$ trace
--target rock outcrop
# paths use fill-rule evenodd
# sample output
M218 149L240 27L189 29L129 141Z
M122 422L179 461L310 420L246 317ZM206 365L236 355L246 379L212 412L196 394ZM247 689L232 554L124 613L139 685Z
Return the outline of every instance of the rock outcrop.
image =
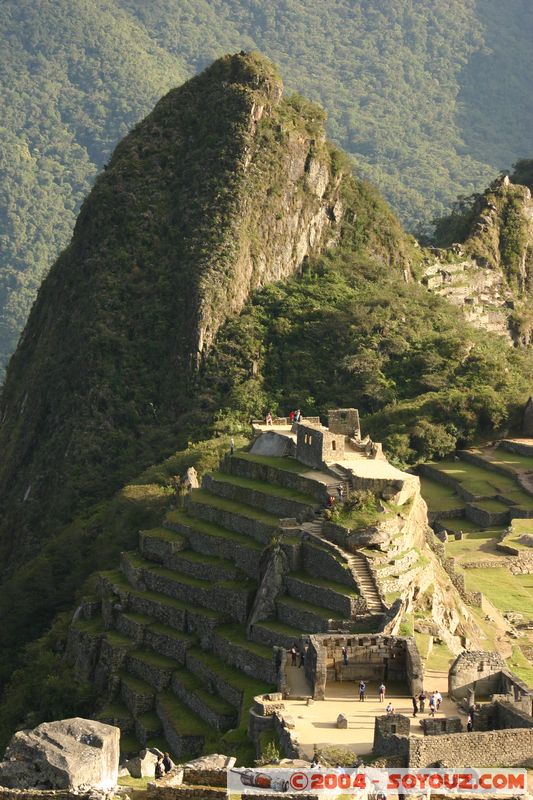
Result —
M115 489L125 470L139 469L154 460L153 433L164 430L194 403L194 376L222 322L239 312L255 288L297 273L305 261L336 241L343 213L342 182L349 179L349 164L341 166L333 147L325 140L323 111L302 99L283 99L283 86L272 64L259 56L242 53L221 58L203 73L168 94L120 144L82 207L71 243L53 267L42 286L16 352L9 366L0 407L0 495L3 499L5 530L0 529L0 554L4 563L13 566L36 552L52 515L54 528L79 506ZM17 529L16 548L10 531Z
M91 720L74 718L47 723L43 723L34 729L15 733L8 746L0 766L0 785L18 789L75 789L81 787L108 790L116 786L118 774L120 730L116 727Z
M453 304L461 306L468 321L483 328L506 336L515 343L530 344L533 325L529 297L533 284L533 203L529 187L513 184L506 175L495 180L486 191L476 199L472 212L472 220L469 234L464 242L447 248L427 251L422 281L429 290L438 294Z

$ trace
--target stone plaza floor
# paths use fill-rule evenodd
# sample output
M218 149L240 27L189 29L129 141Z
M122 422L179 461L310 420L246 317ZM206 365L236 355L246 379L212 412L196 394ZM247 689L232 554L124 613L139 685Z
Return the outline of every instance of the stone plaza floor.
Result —
M312 757L315 749L330 746L351 750L358 755L368 754L372 751L375 716L384 715L387 704L390 700L396 713L404 714L410 717L412 735L421 734L419 720L428 715L428 706L426 702L426 711L414 718L411 697L406 684L391 684L387 686L387 692L384 704L380 703L377 692L379 684L367 683L366 702L359 702L357 683L327 683L325 700L306 705L306 700L288 699L284 700L286 712L293 717L296 726L294 732L307 756ZM458 716L460 713L455 703L447 699L441 673L434 673L427 676L426 692L429 698L430 691L439 690L444 696L440 711L436 713L435 717ZM287 671L287 678L294 694L301 692L303 694L306 687L303 670L288 666ZM338 729L335 724L339 714L344 714L348 722L348 729Z

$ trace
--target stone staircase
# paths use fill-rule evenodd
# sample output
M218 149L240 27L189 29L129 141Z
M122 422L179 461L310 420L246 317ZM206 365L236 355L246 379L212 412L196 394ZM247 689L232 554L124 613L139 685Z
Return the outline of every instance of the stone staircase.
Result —
M383 605L381 599L377 590L374 578L370 570L367 560L363 554L357 553L347 554L347 560L355 574L361 593L365 599L370 614L378 614L383 612Z
M162 527L139 532L139 550L122 554L119 570L100 574L99 603L87 602L71 626L70 646L80 674L93 680L107 701L97 718L121 726L126 751L154 744L171 750L178 759L199 754L207 747L217 748L216 739L232 728L246 729L248 709L255 694L273 690L277 682L277 647L289 648L310 633L357 629L359 617L367 627L377 625L382 609L377 594L372 595L371 575L356 558L323 540L320 514L328 487L306 467L287 458L287 470L279 459L254 461L248 453L226 458L218 472L205 478L201 489L192 491L186 509L169 511ZM279 535L290 566L271 618L255 623L247 635L247 622L259 580L262 551ZM298 526L280 528L281 519L298 518Z

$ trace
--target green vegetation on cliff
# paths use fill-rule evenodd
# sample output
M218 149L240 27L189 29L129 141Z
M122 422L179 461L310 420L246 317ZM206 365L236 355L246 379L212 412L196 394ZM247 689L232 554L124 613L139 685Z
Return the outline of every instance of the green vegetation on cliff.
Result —
M533 13L529 0L486 0L482 5L470 0L361 0L348 4L330 4L314 0L292 0L267 6L257 0L176 1L113 0L107 3L64 0L36 4L28 0L5 0L0 28L3 50L3 155L0 161L0 183L4 210L0 212L0 373L14 347L41 280L61 249L67 245L80 203L119 138L148 111L156 97L197 72L222 53L257 49L278 62L287 85L327 108L329 136L353 157L360 173L380 187L410 228L444 211L458 192L480 191L500 168L529 153L532 114L526 102L532 66Z

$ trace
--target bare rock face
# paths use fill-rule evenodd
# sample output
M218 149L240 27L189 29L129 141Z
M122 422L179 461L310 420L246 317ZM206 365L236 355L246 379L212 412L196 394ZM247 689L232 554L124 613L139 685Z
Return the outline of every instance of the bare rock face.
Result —
M106 790L116 787L118 773L120 732L119 728L91 720L79 718L73 718L47 723L43 723L32 730L20 731L13 736L4 754L4 761L0 762L0 785L18 789L38 788L45 789L71 789L82 787Z

